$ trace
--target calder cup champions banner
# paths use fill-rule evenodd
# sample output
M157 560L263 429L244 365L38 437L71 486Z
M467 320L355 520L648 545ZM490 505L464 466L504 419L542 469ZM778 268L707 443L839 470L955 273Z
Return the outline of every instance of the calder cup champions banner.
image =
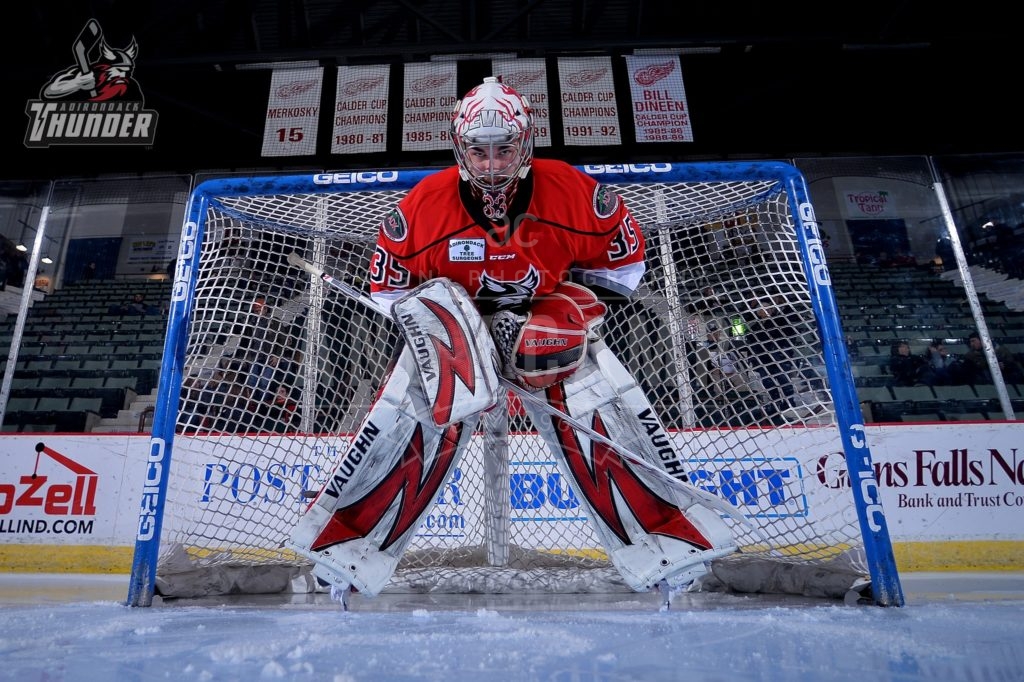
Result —
M388 99L390 80L390 65L367 65L363 66L339 66L336 91L331 150L332 154L385 152L387 143Z
M405 69L404 94L402 111L403 123L402 151L448 150L451 146L448 139L451 114L458 99L456 70L457 64L453 62L406 64Z
M560 58L558 62L564 141L565 145L597 146L621 144L621 132L610 56L589 58Z
M492 74L500 78L502 82L527 97L533 110L534 124L534 144L538 147L551 147L550 106L546 62L541 58L533 59L492 59Z

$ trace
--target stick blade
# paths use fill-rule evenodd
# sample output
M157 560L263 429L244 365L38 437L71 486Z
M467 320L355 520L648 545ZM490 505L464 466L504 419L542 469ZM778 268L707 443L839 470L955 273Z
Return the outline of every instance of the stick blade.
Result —
M98 23L95 19L90 19L83 28L73 44L73 52L75 56L77 65L83 73L88 73L90 69L89 53L96 48L102 38L102 32Z

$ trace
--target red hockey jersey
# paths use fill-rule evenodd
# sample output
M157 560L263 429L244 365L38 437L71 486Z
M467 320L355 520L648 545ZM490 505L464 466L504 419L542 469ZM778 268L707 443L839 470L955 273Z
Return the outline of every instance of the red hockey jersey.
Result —
M570 280L629 296L644 275L644 241L640 228L619 196L610 188L562 161L535 159L529 176L520 183L505 225L494 226L477 211L464 186L461 191L457 166L435 173L421 180L382 222L369 270L372 298L386 306L413 287L432 278L445 276L464 287L484 314L503 308L527 308L531 299L549 294L559 282Z

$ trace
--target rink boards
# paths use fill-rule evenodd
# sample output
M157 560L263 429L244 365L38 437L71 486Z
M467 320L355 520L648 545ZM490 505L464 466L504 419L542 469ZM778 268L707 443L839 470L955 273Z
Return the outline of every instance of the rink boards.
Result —
M879 496L886 514L900 570L1003 570L1024 566L1024 528L1017 521L1024 506L1024 449L1020 448L1020 425L995 423L869 426L866 430L878 479ZM145 530L139 516L151 439L138 435L33 435L4 435L0 442L0 565L7 572L54 571L116 573L129 571L136 536ZM203 474L195 478L194 489L181 492L194 500L217 499L248 506L246 513L258 529L260 515L278 513L274 505L305 505L301 491L321 473L302 464L316 459L305 448L324 447L324 439L264 435L265 451L275 455L228 466L218 461L217 451L232 444L223 437L182 451ZM714 470L729 466L739 474L752 467L792 468L805 485L796 491L759 485L756 495L732 500L755 525L759 518L786 514L829 517L821 505L834 504L835 495L822 493L850 485L837 444L800 448L800 431L784 436L794 455L781 454L774 444L768 457L751 455L725 462L716 454ZM571 491L560 479L553 460L514 461L510 463L510 502L513 522L537 530L538 539L551 536L544 524L585 524ZM480 522L480 510L455 502L457 495L442 496L420 528L420 537L431 543L451 542ZM722 495L712 474L702 476L699 434L687 434L688 461L702 487ZM475 457L468 456L460 466L479 467ZM460 471L460 476L473 478L477 471ZM333 447L344 449L345 439L340 437Z

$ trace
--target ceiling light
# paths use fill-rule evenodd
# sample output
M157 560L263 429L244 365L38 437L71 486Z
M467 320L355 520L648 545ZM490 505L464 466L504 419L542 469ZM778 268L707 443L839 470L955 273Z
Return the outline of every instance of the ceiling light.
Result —
M53 263L53 260L48 256L44 256L41 260L41 262L48 265Z
M20 244L16 246L16 250L23 252L27 252L28 248L23 244Z
M672 47L644 48L634 48L633 54L639 56L650 55L652 56L674 54L684 55L701 54L719 54L722 50L722 46L716 46L704 45L702 46Z
M518 56L514 53L459 53L435 55L430 56L430 62L447 62L465 60L500 59L514 59Z
M290 69L311 68L320 66L319 60L299 60L297 61L278 61L262 62L240 63L234 66L235 70L267 70Z

